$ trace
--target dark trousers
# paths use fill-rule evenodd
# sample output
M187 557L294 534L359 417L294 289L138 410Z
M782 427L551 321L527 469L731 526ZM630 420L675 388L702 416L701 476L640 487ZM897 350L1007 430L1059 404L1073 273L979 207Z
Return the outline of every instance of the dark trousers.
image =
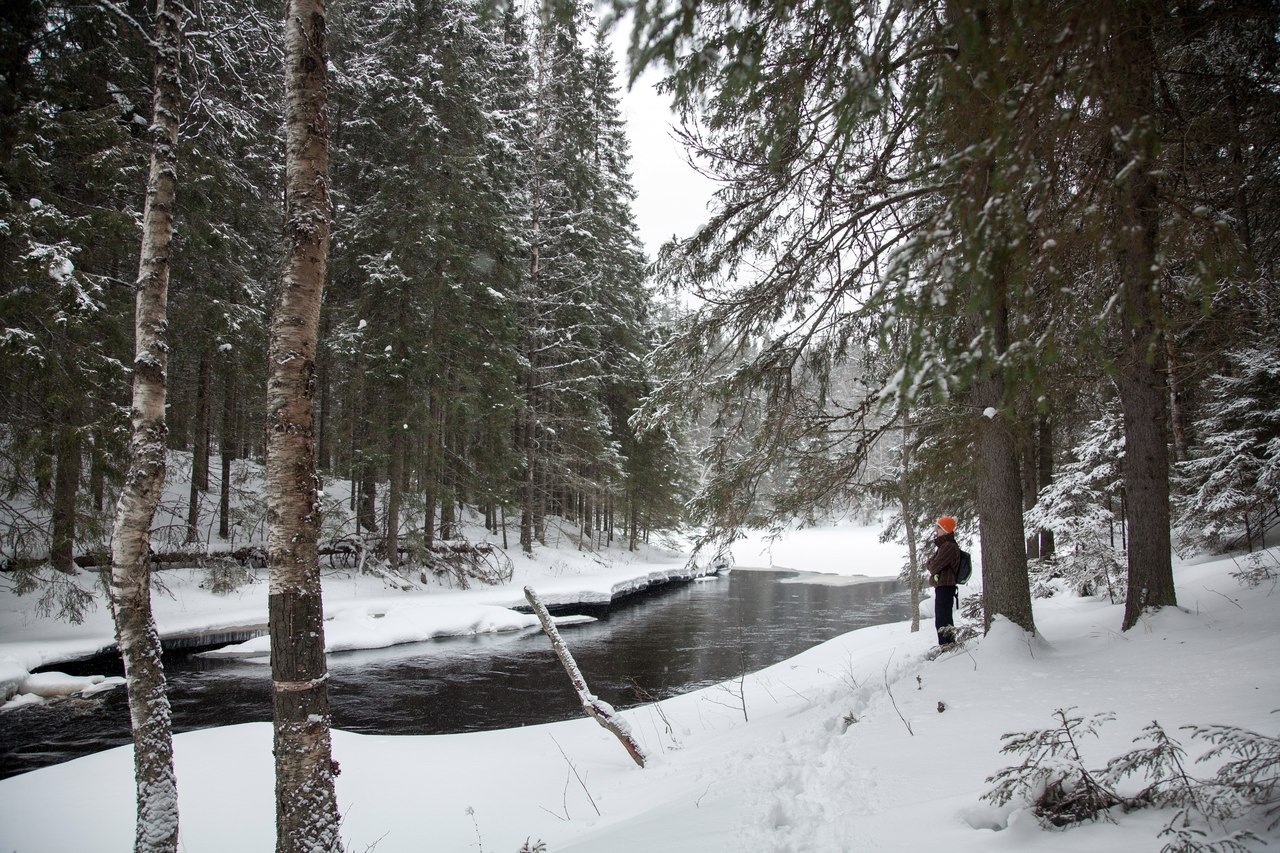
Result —
M957 587L953 585L941 585L934 588L934 613L939 645L944 645L954 642L953 625L954 627L953 610L957 595Z

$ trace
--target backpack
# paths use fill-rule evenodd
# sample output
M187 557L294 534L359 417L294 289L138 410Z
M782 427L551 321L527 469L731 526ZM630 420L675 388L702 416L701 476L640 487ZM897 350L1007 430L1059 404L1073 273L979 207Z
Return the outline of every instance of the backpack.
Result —
M966 584L972 575L972 558L970 553L960 549L960 559L956 571L956 584L961 585Z

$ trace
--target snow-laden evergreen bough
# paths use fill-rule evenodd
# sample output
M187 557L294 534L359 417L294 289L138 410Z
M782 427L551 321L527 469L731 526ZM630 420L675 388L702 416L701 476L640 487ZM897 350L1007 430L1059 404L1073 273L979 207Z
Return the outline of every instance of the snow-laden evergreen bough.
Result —
M1280 826L1280 738L1233 726L1217 725L1186 725L1180 729L1210 746L1193 763L1217 765L1213 775L1201 778L1193 774L1184 746L1154 720L1133 741L1141 745L1110 760L1101 768L1090 768L1081 750L1085 739L1097 737L1100 726L1116 719L1110 712L1084 717L1073 707L1053 711L1057 724L1049 728L1005 735L1001 753L1023 755L1022 763L999 770L986 780L993 785L982 797L997 806L1024 801L1044 827L1065 829L1080 823L1101 820L1116 822L1118 814L1148 807L1173 811L1158 837L1165 840L1161 853L1246 853L1264 843L1254 830L1270 832ZM1142 786L1133 791L1132 779Z

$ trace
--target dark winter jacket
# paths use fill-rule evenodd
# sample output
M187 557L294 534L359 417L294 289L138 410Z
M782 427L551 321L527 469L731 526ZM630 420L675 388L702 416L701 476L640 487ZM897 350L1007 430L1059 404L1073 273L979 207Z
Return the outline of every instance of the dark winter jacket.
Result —
M926 564L926 570L931 586L955 586L957 582L956 575L960 562L960 549L953 534L944 534L934 539L936 550Z

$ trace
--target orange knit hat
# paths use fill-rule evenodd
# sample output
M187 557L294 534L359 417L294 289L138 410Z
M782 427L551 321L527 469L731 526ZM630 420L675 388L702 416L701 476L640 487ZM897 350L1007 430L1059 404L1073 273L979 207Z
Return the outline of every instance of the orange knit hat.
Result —
M956 527L956 518L949 516L942 516L936 522L937 526L949 534L954 534Z

